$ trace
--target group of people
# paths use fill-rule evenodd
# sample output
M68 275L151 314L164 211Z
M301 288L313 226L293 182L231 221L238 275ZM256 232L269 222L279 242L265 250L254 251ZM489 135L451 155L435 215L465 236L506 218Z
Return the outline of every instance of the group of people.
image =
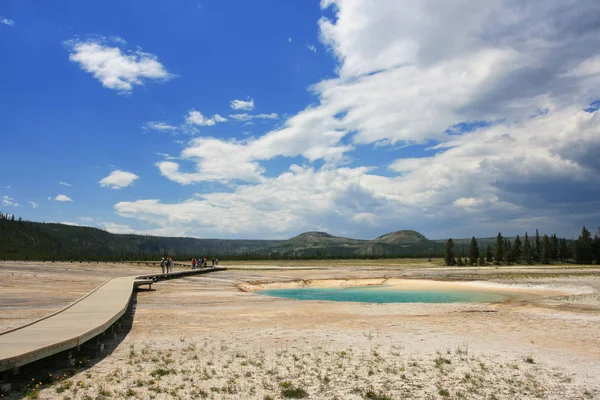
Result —
M192 259L192 268L193 270L201 268L208 267L208 261L207 257L203 257L196 259L197 258ZM214 258L212 260L212 266L218 265L218 259Z
M163 257L160 264L163 275L165 273L172 273L173 271L174 262L173 262L172 258L165 259L164 257Z
M174 263L172 258L166 258L162 257L160 264L163 275L165 273L172 273L173 269ZM208 261L207 257L202 257L197 259L196 258L192 259L192 270L208 267ZM213 257L212 262L213 267L218 265L219 260Z

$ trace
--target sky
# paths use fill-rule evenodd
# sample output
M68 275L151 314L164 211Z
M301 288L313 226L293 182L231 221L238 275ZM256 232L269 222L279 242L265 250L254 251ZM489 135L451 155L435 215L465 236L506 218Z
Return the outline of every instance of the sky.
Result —
M337 236L370 239L394 230L414 229L433 239L522 234L536 230L574 238L585 224L594 232L600 224L600 5L597 0L547 0L543 2L516 0L418 0L360 0L284 1L184 0L173 2L129 0L95 2L3 0L0 11L0 210L29 220L95 226L111 232L207 238L285 239L307 231L325 231Z

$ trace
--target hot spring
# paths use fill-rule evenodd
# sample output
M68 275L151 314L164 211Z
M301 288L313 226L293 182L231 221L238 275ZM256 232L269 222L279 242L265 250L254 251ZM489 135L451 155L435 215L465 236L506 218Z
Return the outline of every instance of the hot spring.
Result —
M417 280L399 280L393 284L355 285L342 285L336 284L319 287L320 283L314 281L307 287L270 287L259 289L256 293L269 296L298 300L312 300L346 302L380 303L493 303L514 300L521 300L548 295L547 291L533 289L498 287L492 285L488 286L463 282L441 282Z

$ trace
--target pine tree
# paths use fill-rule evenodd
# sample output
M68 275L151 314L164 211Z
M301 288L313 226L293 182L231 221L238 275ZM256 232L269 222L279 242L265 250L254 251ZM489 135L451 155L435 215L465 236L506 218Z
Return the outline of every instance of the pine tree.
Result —
M485 251L481 249L479 258L478 263L479 266L484 266L486 263L485 255Z
M562 238L559 242L559 257L560 261L567 261L569 258L569 252L567 243L566 239Z
M555 233L550 238L550 258L553 262L558 260L558 255L559 247L558 240Z
M538 229L536 229L536 233L534 245L534 257L533 257L536 262L538 262L540 261L541 249L541 242L539 233Z
M493 254L491 245L488 244L486 250L486 261L487 263L491 263L493 258Z
M523 259L526 264L531 264L532 262L532 251L530 242L527 231L525 234L523 249Z
M448 266L452 266L456 264L456 262L454 256L454 244L453 239L450 238L446 243L445 254L444 258L445 260L445 264Z
M545 233L542 240L541 255L540 253L541 258L540 260L542 264L549 264L549 261L551 253L550 242L549 238Z
M576 242L576 246L575 259L576 263L581 264L591 264L593 258L592 249L592 245L591 232L584 227L581 234Z
M598 230L595 235L592 245L593 245L593 251L596 264L596 265L600 265L600 228L598 228Z
M494 258L497 265L501 264L504 260L504 243L503 238L500 232L499 231L496 241Z
M514 260L514 258L511 240L507 239L505 241L505 259L508 264L512 263Z
M469 250L469 261L470 265L475 265L477 264L477 260L479 256L479 247L477 241L474 236L472 238Z
M515 262L519 262L521 258L522 253L521 246L521 241L519 236L518 234L514 242L513 251Z

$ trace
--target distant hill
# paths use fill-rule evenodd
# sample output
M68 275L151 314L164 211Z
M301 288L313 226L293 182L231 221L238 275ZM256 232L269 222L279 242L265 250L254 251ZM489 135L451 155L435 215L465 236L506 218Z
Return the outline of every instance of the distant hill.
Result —
M429 241L426 237L418 232L411 230L400 230L383 235L375 239L374 242L380 243L405 245L409 244L424 243Z
M126 234L113 234L97 228L50 223L43 223L24 221L12 221L2 217L0 221L0 259L70 259L99 260L156 259L166 255L182 259L203 256L225 258L259 259L321 258L410 257L442 256L444 244L431 241L418 232L407 230L392 232L372 240L361 240L334 236L324 232L307 232L286 240L240 240L161 237Z

